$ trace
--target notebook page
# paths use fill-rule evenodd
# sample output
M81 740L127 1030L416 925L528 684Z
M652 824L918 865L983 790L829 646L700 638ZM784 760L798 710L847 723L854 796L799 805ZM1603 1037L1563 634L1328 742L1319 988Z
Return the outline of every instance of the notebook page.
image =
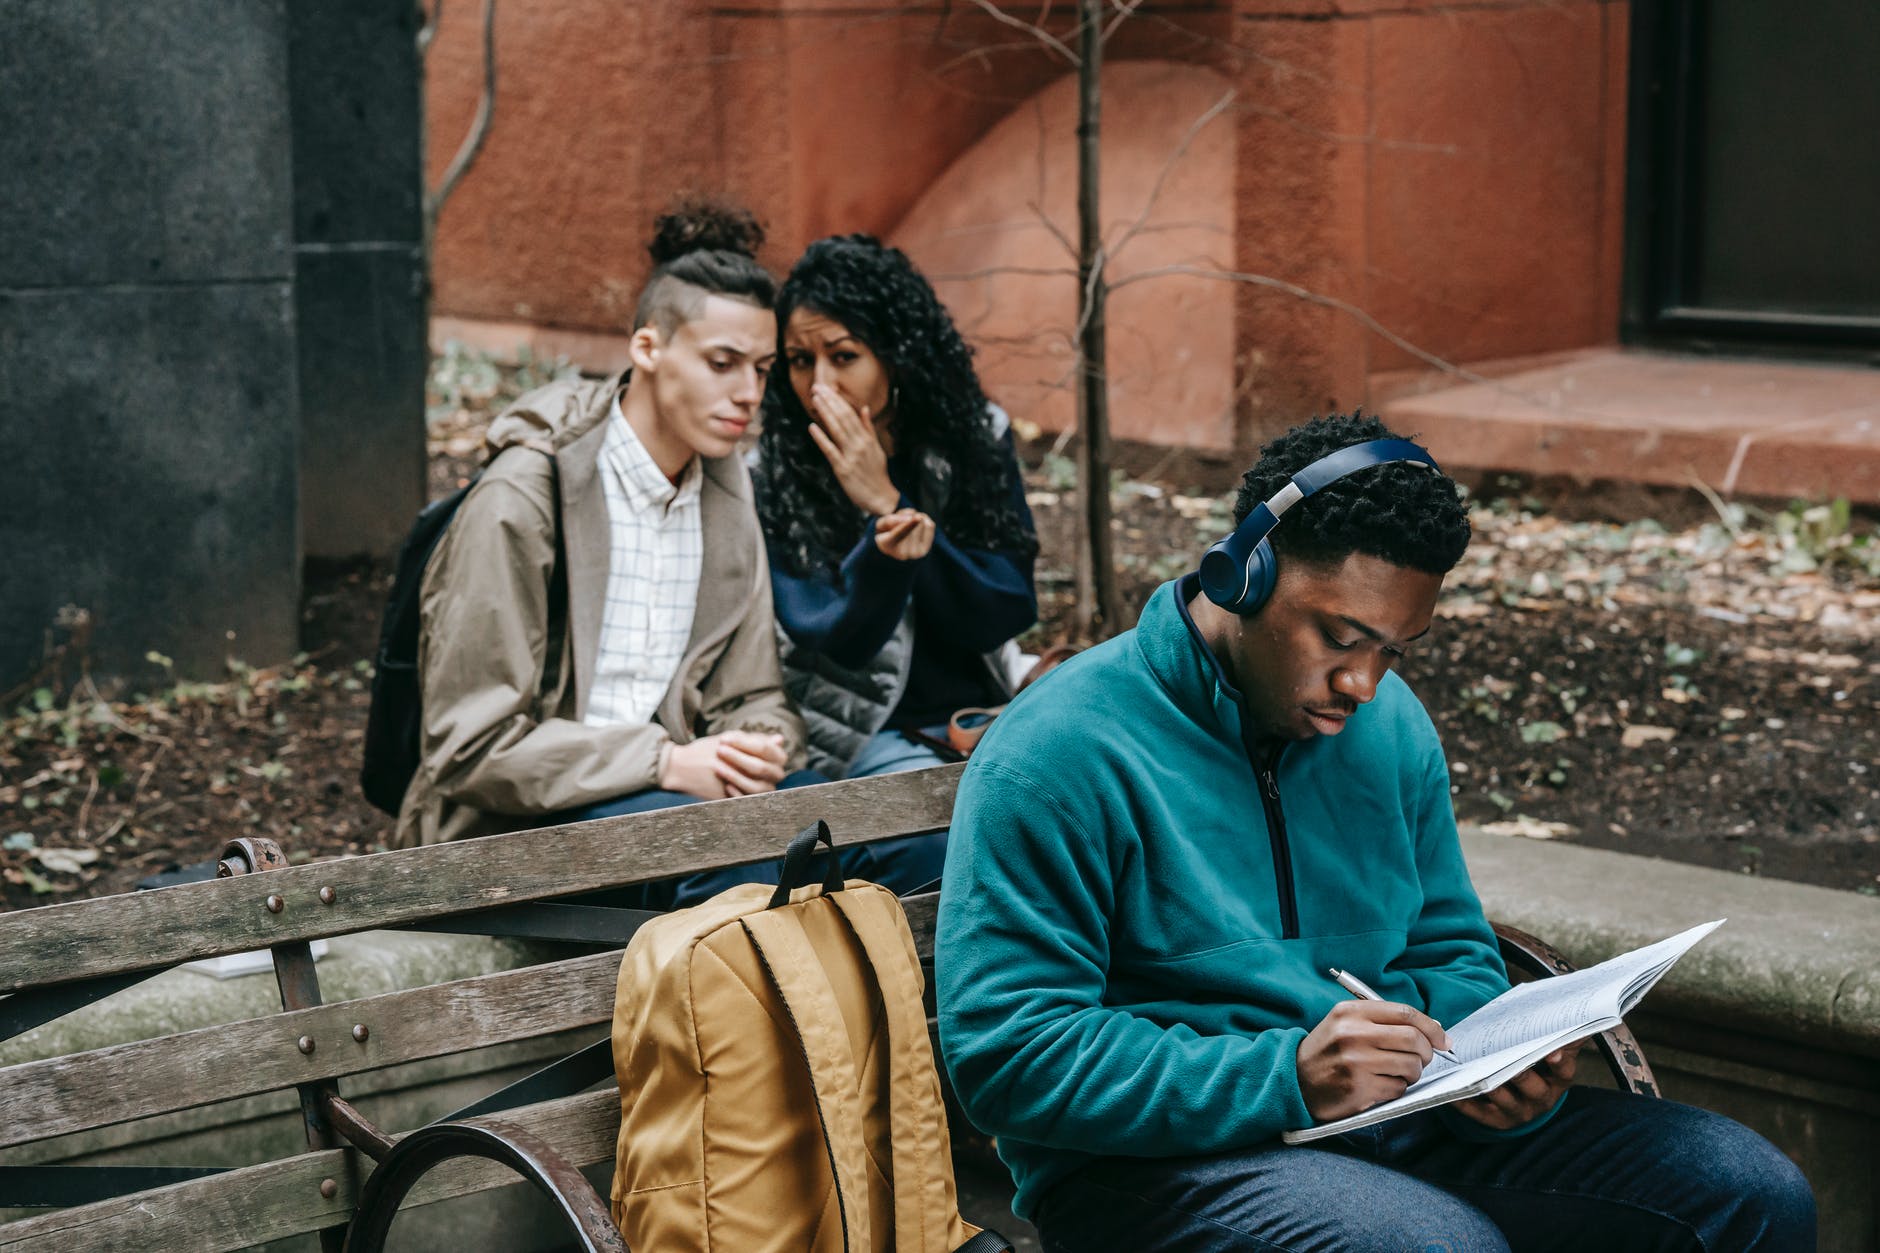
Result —
M1447 1030L1452 1048L1461 1062L1482 1057L1543 1037L1571 1032L1608 1016L1610 1004L1632 1005L1681 955L1724 921L1719 919L1583 970L1519 985Z

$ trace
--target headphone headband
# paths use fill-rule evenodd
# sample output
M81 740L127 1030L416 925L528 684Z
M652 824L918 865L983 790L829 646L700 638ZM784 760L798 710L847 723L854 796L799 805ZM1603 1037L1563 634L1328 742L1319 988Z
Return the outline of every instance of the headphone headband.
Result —
M1440 473L1440 468L1427 451L1409 439L1382 439L1349 446L1318 460L1296 473L1281 489L1251 511L1234 532L1209 548L1202 558L1199 572L1204 593L1216 604L1242 615L1254 614L1270 596L1277 571L1268 537L1285 513L1307 497L1347 475L1372 466L1401 462L1419 462Z

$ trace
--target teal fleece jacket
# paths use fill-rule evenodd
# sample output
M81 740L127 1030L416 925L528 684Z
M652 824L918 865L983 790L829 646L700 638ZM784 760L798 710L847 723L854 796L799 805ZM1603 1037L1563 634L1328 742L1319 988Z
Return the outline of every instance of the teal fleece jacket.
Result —
M1016 700L987 733L959 784L936 931L936 980L943 1059L970 1121L997 1141L1017 1184L1016 1213L1030 1218L1050 1185L1094 1156L1170 1156L1234 1151L1311 1124L1295 1073L1299 1041L1345 994L1325 973L1333 966L1354 972L1381 994L1452 1024L1507 988L1506 973L1460 854L1443 751L1427 712L1393 673L1338 735L1289 744L1264 780L1242 738L1239 698L1194 628L1177 582L1156 591L1137 628L1067 662Z

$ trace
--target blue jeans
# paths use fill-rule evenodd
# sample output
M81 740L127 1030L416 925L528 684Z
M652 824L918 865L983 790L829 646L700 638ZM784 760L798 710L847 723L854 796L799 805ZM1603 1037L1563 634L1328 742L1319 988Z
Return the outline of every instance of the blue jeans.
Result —
M843 778L852 779L926 768L945 764L941 756L928 746L911 741L897 730L882 729L870 738L844 774ZM925 733L937 739L945 740L946 726L924 728Z
M665 911L695 905L732 886L751 882L776 883L782 865L780 858L754 862L570 898L573 903ZM900 896L939 879L944 862L945 834L940 833L858 845L837 845L837 857L845 878L864 878L887 887ZM652 789L544 818L544 826L660 810L699 802L700 798L684 792ZM779 790L828 782L821 774L804 769L786 776L779 784ZM779 852L795 831L782 831L776 836Z
M1037 1220L1046 1253L1257 1251L1261 1253L1501 1253L1508 1250L1687 1251L1694 1253L1810 1253L1816 1246L1814 1197L1799 1170L1766 1140L1727 1118L1688 1106L1597 1088L1574 1088L1549 1123L1526 1136L1478 1142L1455 1135L1433 1111L1304 1146L1264 1145L1221 1155L1167 1159L1102 1158L1065 1178L1045 1194Z

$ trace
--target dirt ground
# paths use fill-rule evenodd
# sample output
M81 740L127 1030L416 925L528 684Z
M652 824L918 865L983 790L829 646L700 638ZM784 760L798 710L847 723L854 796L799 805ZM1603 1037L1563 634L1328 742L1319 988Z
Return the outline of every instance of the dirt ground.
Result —
M1631 487L1522 483L1498 477L1473 484L1476 541L1447 586L1436 628L1404 667L1449 747L1458 816L1511 838L1557 839L1873 894L1880 890L1880 553L1873 518L1771 506L1761 510ZM9 909L131 889L140 878L216 857L227 839L254 833L277 838L296 861L378 850L390 822L362 800L356 782L372 650L388 576L385 564L312 565L306 577L302 657L258 670L236 662L215 682L175 682L149 694L98 691L72 652L0 703L0 898ZM1219 458L1126 446L1115 494L1123 603L1135 607L1224 530L1234 467ZM1074 642L1069 462L1035 439L1024 450L1043 549L1038 572L1042 621L1028 643ZM502 388L434 396L432 489L445 492L473 472L485 409Z

